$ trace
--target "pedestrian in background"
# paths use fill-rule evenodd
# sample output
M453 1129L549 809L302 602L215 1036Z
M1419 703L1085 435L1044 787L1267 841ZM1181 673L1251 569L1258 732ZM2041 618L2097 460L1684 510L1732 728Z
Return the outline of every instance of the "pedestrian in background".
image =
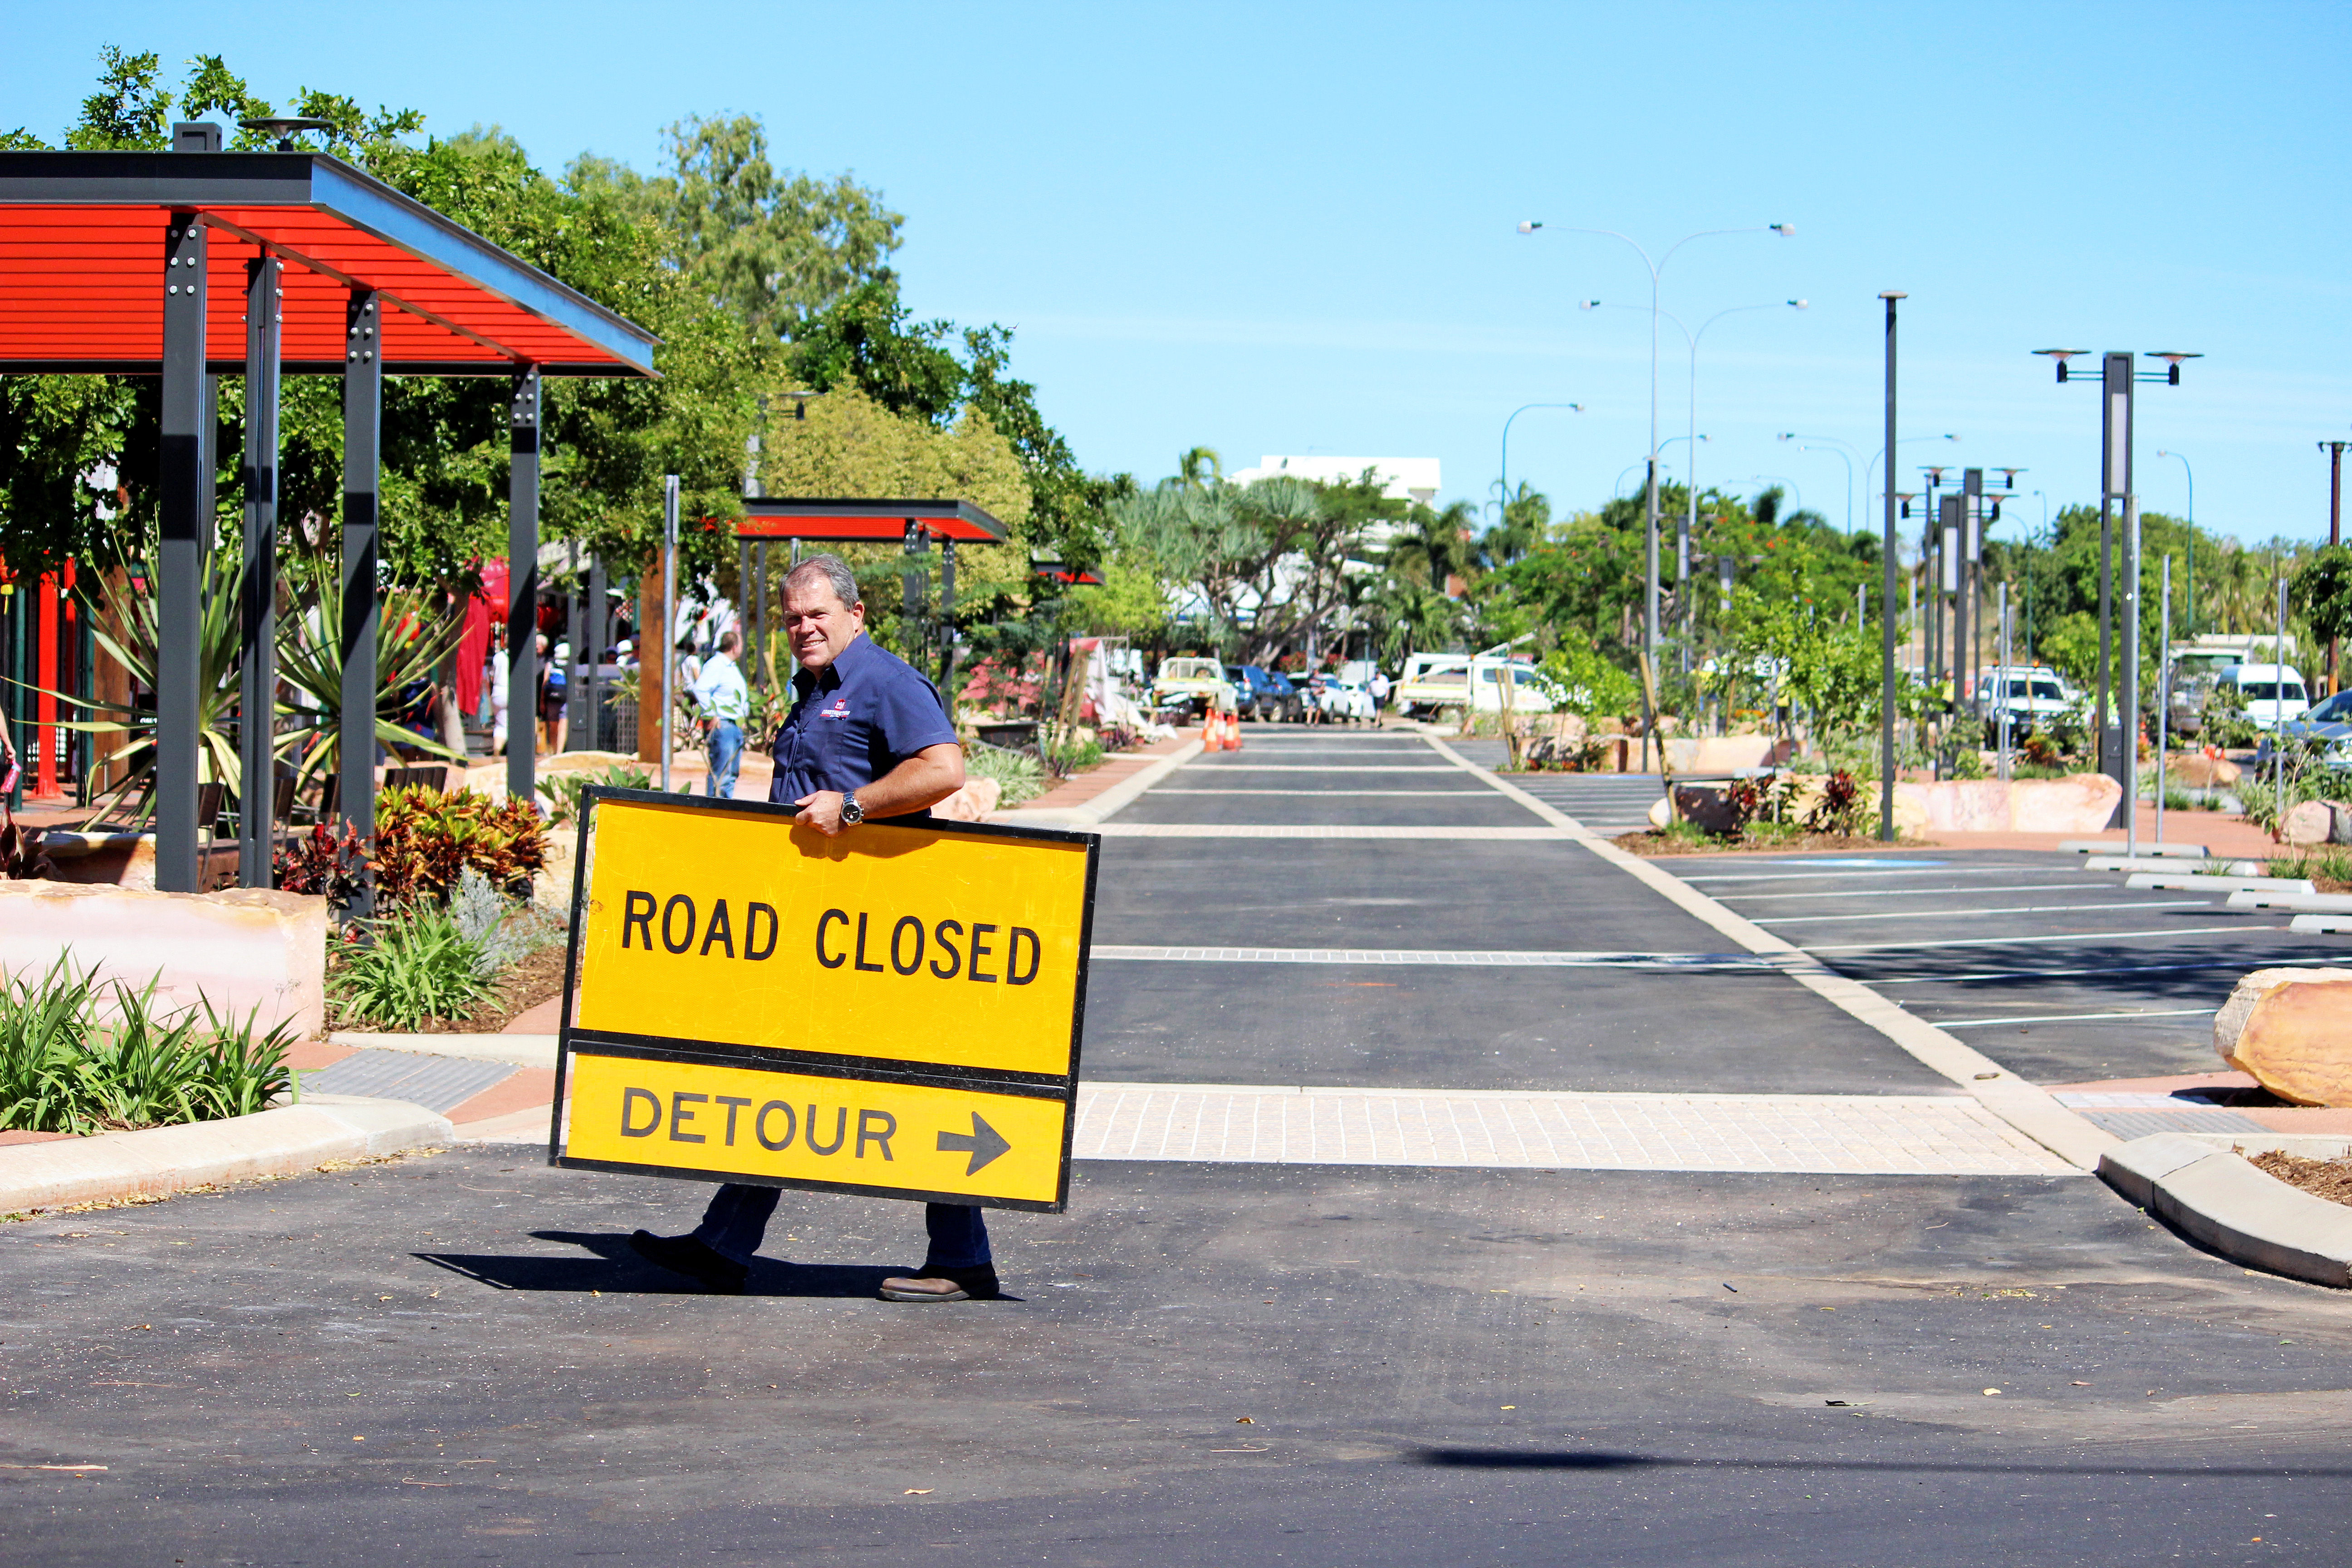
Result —
M708 769L705 795L716 798L733 798L744 744L742 724L749 713L749 690L736 657L740 647L738 633L730 628L719 635L716 651L695 678L688 690L703 730Z
M918 670L864 635L865 610L852 569L836 556L824 553L796 564L783 581L783 631L799 669L793 680L794 702L774 742L771 802L796 806L795 823L831 838L872 821L918 825L964 781L963 756L954 726L938 689ZM778 1187L730 1183L719 1188L696 1231L667 1238L638 1229L630 1243L640 1257L726 1293L740 1293L778 1202ZM1000 1289L980 1207L936 1202L927 1205L928 1258L919 1275L884 1279L879 1294L885 1300L932 1302L993 1299ZM839 1041L836 1049L865 1054L855 1038Z

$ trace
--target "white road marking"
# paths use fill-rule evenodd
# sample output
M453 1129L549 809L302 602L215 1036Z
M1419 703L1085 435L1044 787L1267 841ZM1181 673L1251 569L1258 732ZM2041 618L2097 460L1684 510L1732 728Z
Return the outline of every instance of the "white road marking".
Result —
M1292 789L1173 785L1161 785L1154 793L1162 795L1222 795L1279 796L1295 799L1358 798L1467 798L1484 800L1490 798L1485 792L1470 789Z
M1134 961L1517 967L1727 968L1769 970L1778 967L1769 959L1748 953L1679 953L1526 950L1298 949L1236 946L1156 946L1095 944L1088 949L1091 959Z
M1965 973L1948 975L1914 975L1891 978L1873 978L1867 983L1874 987L1929 984L1954 984L2031 978L2049 978L2145 973L2227 970L2245 971L2248 966L2244 961L2187 963L2154 964ZM2306 958L2265 958L2262 962L2265 967L2305 965L2336 966L2342 960L2332 955Z
M2198 934L2239 933L2254 931L2288 929L2279 925L2240 924L2214 927L2123 931L2072 931L2033 936L2006 936L1912 942L1895 942L1806 946L1799 950L1812 954L1886 950L1926 949L1981 945L2011 945L2085 940L2116 941L2148 937L2173 937Z
M1765 900L1778 901L1843 899L1947 896L1977 894L1992 895L2041 890L2030 886L2016 887L1930 888L1896 889L1852 889L1831 892L1727 894L1716 895L1727 903Z
M1080 1084L1072 1154L1081 1159L1478 1168L1726 1171L1799 1173L2074 1175L2081 1173L1967 1096L1710 1095L1341 1089L1095 1082Z
M2118 914L2165 908L2219 908L2211 900L2178 900L2105 904L2070 904L2049 906L2018 906L1977 910L1910 910L1849 915L1831 915L1770 918L1753 921L1769 929L1797 923L1853 922L1930 919L1962 919L2017 913L2094 910Z
M2211 1016L2219 1010L2214 1008L2193 1008L2137 1012L2116 1012L2065 1015L2053 1015L1959 1020L1937 1020L1937 1026L1947 1029L2062 1022L2113 1021L2187 1016Z
M1548 826L1453 826L1340 825L1244 825L1128 823L1113 819L1096 826L1090 831L1108 837L1275 838L1328 838L1532 841L1575 842L1583 836L1573 831Z
M2003 865L1986 867L1909 867L1881 868L1843 868L1805 873L1787 872L1743 874L1694 875L1681 879L1689 883L1743 882L1795 879L1843 879L1864 876L1958 876L1995 875L2019 871L2044 871L2050 868L2029 864ZM2077 868L2069 868L2064 874L2079 879L2085 875Z

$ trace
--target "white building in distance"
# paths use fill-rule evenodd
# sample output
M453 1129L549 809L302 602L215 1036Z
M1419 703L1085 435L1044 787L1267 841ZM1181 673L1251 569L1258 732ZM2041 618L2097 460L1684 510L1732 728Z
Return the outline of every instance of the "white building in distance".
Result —
M1234 482L1245 484L1257 479L1283 476L1325 483L1353 481L1370 468L1382 484L1385 498L1433 505L1441 487L1439 458L1314 455L1264 455L1256 467L1238 470L1227 477Z

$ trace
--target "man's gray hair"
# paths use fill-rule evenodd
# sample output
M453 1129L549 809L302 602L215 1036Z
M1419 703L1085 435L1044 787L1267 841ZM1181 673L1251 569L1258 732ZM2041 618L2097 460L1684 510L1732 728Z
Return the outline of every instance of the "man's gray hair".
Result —
M783 588L788 593L795 584L809 584L813 579L821 578L827 583L845 609L855 608L861 601L856 575L845 560L832 553L821 553L803 559L783 578Z

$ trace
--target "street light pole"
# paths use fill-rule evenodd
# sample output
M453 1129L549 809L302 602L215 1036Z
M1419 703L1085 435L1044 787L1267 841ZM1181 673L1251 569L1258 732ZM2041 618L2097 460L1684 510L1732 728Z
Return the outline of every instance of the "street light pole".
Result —
M2182 462L2188 483L2188 508L2187 580L2185 605L2185 634L2192 639L2197 636L2194 611L2194 554L2195 547L2193 469L2185 455L2160 448L2156 455L2160 458L2169 458Z
M1563 409L1580 414L1584 405L1577 403L1535 403L1523 405L1517 409L1506 419L1501 437L1500 476L1498 482L1501 491L1498 511L1499 520L1507 523L1507 510L1511 498L1507 483L1507 445L1511 426L1521 414L1537 409Z
M1776 438L1782 442L1816 442L1841 458L1846 471L1846 503L1843 532L1850 537L1853 531L1853 477L1852 472L1851 455L1844 443L1834 438L1808 436L1790 432L1780 434ZM1800 444L1796 449L1800 451L1813 451L1814 447Z
M2329 545L2333 547L2341 545L2341 477L2343 454L2347 443L2342 440L2319 442L2320 447L2330 453L2330 515ZM2328 645L2326 670L2329 695L2334 695L2338 688L2338 638L2331 637Z
M1890 481L1885 497L1882 560L1882 642L1880 840L1895 842L1895 732L1896 688L1895 639L1897 574L1897 503ZM1897 303L1908 295L1903 291L1884 291L1879 296L1885 302L1885 453L1892 454L1897 446Z
M1766 226L1698 231L1678 239L1654 260L1636 240L1619 231L1577 226L1560 230L1615 238L1627 245L1642 258L1652 282L1650 431L1645 492L1645 577L1643 652L1653 672L1656 668L1660 589L1657 466L1659 447L1659 387L1661 280L1664 267L1683 246L1697 238L1734 234L1771 232L1783 237L1793 237L1793 224L1779 223ZM1541 221L1527 220L1517 224L1518 233L1530 236L1546 226ZM1646 769L1647 731L1645 726L1643 763Z

